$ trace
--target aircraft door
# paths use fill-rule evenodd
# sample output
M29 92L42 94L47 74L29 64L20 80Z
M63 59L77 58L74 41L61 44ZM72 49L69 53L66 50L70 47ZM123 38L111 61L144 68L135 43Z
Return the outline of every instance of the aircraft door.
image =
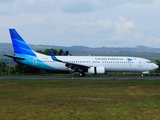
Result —
M35 65L36 67L37 63L37 58L34 58L33 61L33 65Z
M138 66L141 67L142 67L142 62L139 60Z

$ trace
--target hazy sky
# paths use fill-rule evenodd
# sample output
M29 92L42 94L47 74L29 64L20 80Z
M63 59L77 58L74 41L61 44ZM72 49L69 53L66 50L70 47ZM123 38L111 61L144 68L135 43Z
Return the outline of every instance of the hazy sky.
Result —
M156 47L160 48L160 0L0 0L0 43L11 43L11 42L8 30L10 28L15 28L25 40L29 44L43 45L71 46L76 45L80 45L92 47L134 47L139 45L143 45L151 47Z

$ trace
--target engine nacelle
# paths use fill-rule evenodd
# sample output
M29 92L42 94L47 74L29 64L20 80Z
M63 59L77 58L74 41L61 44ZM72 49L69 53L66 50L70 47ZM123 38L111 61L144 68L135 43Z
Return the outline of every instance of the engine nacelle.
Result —
M106 73L105 68L106 67L92 67L88 68L88 73L91 74L105 74Z
M142 74L149 74L149 71L144 71L146 72L142 72Z

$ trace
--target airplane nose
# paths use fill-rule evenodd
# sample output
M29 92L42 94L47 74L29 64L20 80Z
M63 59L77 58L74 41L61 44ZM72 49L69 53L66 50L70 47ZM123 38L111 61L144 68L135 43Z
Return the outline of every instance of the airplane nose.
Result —
M153 64L153 69L157 69L159 66L157 64Z

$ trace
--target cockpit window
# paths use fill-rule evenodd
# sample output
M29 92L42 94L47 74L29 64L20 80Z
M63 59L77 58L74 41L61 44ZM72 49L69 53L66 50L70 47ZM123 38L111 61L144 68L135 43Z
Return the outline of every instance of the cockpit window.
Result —
M146 63L151 63L151 61L146 61Z

